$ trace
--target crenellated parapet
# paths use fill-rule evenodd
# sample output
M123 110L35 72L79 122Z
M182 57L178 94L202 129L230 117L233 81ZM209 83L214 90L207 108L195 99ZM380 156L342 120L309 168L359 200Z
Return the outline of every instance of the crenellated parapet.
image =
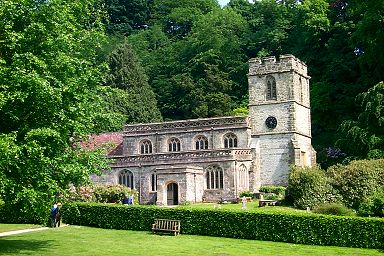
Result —
M124 129L124 134L134 134L141 133L139 134L151 133L170 130L176 132L179 130L192 129L199 129L221 127L229 128L238 127L249 127L250 125L249 117L239 116L235 116L231 117L205 118L176 121L156 123L142 124L126 125Z
M254 58L249 60L249 75L265 75L275 73L287 72L294 71L303 76L307 76L307 65L303 62L294 56L289 54L285 55L281 55L278 61L275 56L266 57L264 58Z

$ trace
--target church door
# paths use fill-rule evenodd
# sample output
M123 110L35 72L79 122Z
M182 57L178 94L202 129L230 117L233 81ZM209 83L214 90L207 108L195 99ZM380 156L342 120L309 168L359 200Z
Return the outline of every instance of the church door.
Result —
M178 205L178 185L175 183L171 183L167 185L167 205Z

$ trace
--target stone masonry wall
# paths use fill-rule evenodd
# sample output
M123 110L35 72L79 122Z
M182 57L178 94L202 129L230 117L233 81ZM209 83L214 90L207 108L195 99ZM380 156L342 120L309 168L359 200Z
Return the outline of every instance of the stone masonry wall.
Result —
M292 157L292 145L291 140L292 136L288 134L284 134L280 135L270 135L260 136L260 151L261 157L260 176L262 185L278 184L282 184L286 185L288 179L289 165L293 164Z
M291 131L291 133L294 129L295 122L294 117L291 113L293 113L292 108L293 108L293 104L289 102L284 103L276 103L260 105L254 106L250 108L250 115L253 123L252 130L252 134L257 135L268 133L279 133ZM271 130L266 126L265 121L269 116L275 116L277 119L277 125L275 129Z

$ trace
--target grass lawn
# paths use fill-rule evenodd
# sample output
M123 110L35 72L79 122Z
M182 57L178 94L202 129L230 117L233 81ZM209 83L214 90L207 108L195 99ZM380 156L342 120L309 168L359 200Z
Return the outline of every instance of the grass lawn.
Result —
M157 255L170 255L174 256L181 255L196 255L201 256L210 255L214 256L245 255L336 255L384 255L379 250L338 247L331 247L300 245L294 244L236 239L186 235L181 235L176 237L168 235L153 235L149 232L145 232L118 230L97 229L97 228L74 226L64 227L27 233L0 238L0 255L28 255L32 256L39 255L107 255L142 255L146 256Z
M15 231L15 230L28 229L43 227L41 225L25 224L0 224L0 232Z

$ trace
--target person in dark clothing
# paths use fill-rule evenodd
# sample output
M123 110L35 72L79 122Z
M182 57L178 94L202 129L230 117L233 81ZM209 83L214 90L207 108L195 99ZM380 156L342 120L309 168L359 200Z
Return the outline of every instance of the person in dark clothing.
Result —
M57 228L58 227L60 227L61 221L61 203L58 203L57 206L56 221Z
M128 195L125 195L125 196L122 201L122 204L125 205L129 205L129 199Z
M56 227L56 217L59 210L58 209L57 204L54 204L52 208L51 209L51 213L52 227Z
M129 205L134 205L134 197L135 196L131 195L129 197Z

